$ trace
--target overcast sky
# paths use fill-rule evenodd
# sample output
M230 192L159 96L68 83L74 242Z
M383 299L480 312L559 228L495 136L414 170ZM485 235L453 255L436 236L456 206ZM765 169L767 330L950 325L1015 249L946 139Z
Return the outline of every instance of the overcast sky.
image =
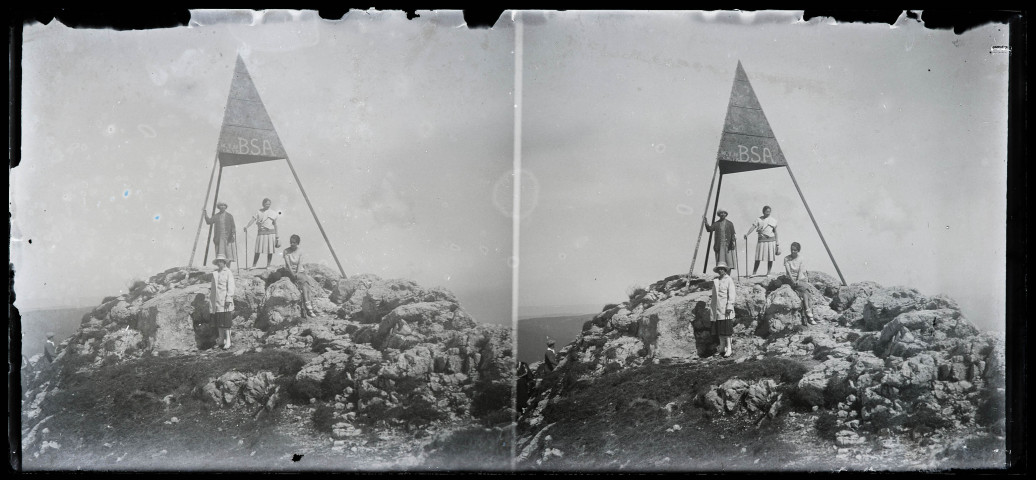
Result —
M188 264L212 166L236 57L240 52L286 149L347 274L366 273L413 279L425 287L442 286L456 292L464 308L482 322L510 324L511 256L510 182L513 142L513 28L464 29L461 13L428 13L408 22L403 12L350 12L341 22L323 21L310 11L295 20L275 14L256 27L247 13L230 23L208 26L216 19L209 13L195 14L196 26L142 31L67 28L58 22L24 29L22 163L11 172L12 251L19 307L40 307L98 303L105 296L123 293L132 280ZM304 259L334 267L334 262L284 160L224 169L220 194L241 229L266 196L285 214L279 223L283 244L291 232L301 235ZM200 265L205 245L201 239L194 266Z
M688 271L737 64L741 60L767 118L847 281L912 286L925 294L948 293L983 328L1004 329L1007 55L990 53L990 46L1008 44L1008 26L990 25L957 35L904 20L894 26L795 21L797 14L747 14L562 12L525 14L522 53L522 204L519 297L521 307L599 304L623 300L627 288ZM463 29L461 13L425 13L409 22L403 13L350 12L342 22L322 21L313 12L251 26L251 16L216 25L211 14L198 14L192 27L137 31L70 29L57 22L24 29L22 164L11 172L12 251L19 308L91 304L124 291L130 282L188 262L205 194L236 56L241 53L282 141L348 274L367 272L450 288L480 321L507 324L510 316L511 198L516 45L508 14L493 29ZM765 204L773 207L783 248L798 240L810 269L836 274L784 168L725 176L720 203L741 236ZM335 266L283 160L225 169L220 194L241 226L266 196L284 213L280 231L301 234L307 259Z
M630 285L644 285L688 270L708 191L737 62L741 61L771 126L846 280L915 287L928 296L943 292L959 300L966 314L982 328L1004 329L1004 289L1008 56L990 53L990 46L1008 44L1007 25L990 25L961 34L927 29L910 19L895 26L790 21L778 15L565 12L547 14L525 26L522 160L530 188L523 198L528 215L522 219L520 305L604 304L623 300ZM764 205L772 206L783 250L800 241L808 268L836 274L785 169L772 169L724 176L721 201L741 238ZM704 238L696 269L701 270L706 248Z

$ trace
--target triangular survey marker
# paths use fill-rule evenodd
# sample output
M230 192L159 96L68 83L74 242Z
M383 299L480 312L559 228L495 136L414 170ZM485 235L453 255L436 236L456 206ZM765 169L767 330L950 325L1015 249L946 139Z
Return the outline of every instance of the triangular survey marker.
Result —
M288 158L272 123L245 65L242 58L238 55L219 139L218 152L220 163L223 167Z
M786 161L742 66L739 60L737 66L719 149L717 155L717 159L721 173L732 173L787 166Z

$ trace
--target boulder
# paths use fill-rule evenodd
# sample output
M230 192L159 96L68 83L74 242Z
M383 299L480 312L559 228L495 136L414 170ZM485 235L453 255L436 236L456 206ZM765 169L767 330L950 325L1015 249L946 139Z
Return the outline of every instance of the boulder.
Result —
M918 310L929 301L915 289L899 286L895 286L873 291L868 298L863 311L863 319L866 330L874 331L881 330L885 325L901 314L913 310Z
M603 347L603 355L605 359L606 366L613 370L632 366L641 363L641 353L646 353L643 342L639 338L633 337L623 336L609 341Z
M130 357L138 357L140 354L139 346L143 343L143 336L139 331L130 329L128 326L125 328L116 330L106 335L100 343L102 350L99 354L106 356L111 355L115 355L121 360Z
M829 306L836 311L841 312L849 308L854 304L857 298L861 299L860 306L862 314L862 308L865 303L867 298L875 291L880 290L882 287L875 282L867 281L853 283L847 286L840 286L836 287Z
M235 275L235 285L234 304L235 314L247 318L254 314L258 313L266 298L267 284L262 278L253 275L245 274Z
M809 282L819 293L825 297L832 297L836 296L841 286L841 281L824 272L816 271L809 271L807 276Z
M154 351L196 351L198 346L191 318L196 305L207 305L207 300L195 303L196 296L203 295L206 300L210 289L208 284L198 284L183 289L171 290L158 295L141 305L138 315L137 324L142 335Z
M742 401L749 388L749 384L741 379L733 378L726 381L715 389L723 403L723 408L726 413L731 414L737 413L741 409Z
M383 281L378 275L368 274L361 274L339 280L335 286L331 289L330 300L338 305L351 301L358 291L359 300L361 301L365 293L374 283Z
M764 314L766 305L766 290L762 286L745 282L736 286L735 307L735 316L738 324L751 325Z
M901 388L911 387L925 389L932 389L932 383L938 379L938 363L932 354L928 353L920 353L905 360L896 368L891 369L884 378L884 384L892 387Z
M847 359L839 358L829 358L829 359L814 367L801 378L798 384L798 397L802 403L812 406L823 406L823 393L829 379L836 377L845 377L849 371L851 363Z
M267 330L272 326L301 317L300 299L301 295L296 286L287 278L280 278L267 287L265 300L256 319L255 327L261 330Z
M768 412L778 396L776 389L777 383L771 379L764 379L750 385L747 390L744 399L745 407L752 412Z
M334 290L337 284L342 278L339 271L325 265L313 263L307 263L302 265L306 274L316 282L318 288L314 291L319 295L327 296L326 292Z
M711 326L709 317L702 318L701 312L707 310L704 305L711 295L709 292L698 292L687 296L675 297L657 304L644 311L640 316L637 329L639 338L647 348L649 357L658 358L680 358L689 359L707 353L703 350L711 346L710 337L703 346L699 332L708 330Z
M638 336L639 322L634 318L627 314L614 314L616 315L611 315L605 327L604 331L613 332L617 332L622 335Z
M795 328L795 326L802 324L802 314L801 300L791 287L787 285L783 285L767 295L766 305L763 317L765 322L761 322L760 328L756 332L763 336Z
M376 282L366 290L362 303L362 323L379 323L383 317L399 306L408 303L413 303L420 300L422 292L421 288L413 281L402 279L392 279Z

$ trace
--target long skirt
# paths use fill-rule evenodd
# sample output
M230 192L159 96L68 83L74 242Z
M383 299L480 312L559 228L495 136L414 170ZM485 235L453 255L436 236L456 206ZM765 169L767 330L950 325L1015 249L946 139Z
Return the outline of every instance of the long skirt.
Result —
M275 253L276 246L275 248L276 235L272 233L268 234L263 234L257 235L255 246L255 253L260 254L264 253L269 254Z
M737 265L736 252L734 249L729 249L724 246L718 246L714 249L717 263L722 262L726 264L731 269L735 269Z
M756 246L755 257L755 261L774 261L776 258L776 241L770 241L768 242L758 242Z
M712 322L712 331L713 335L724 336L731 336L733 333L733 320L727 319L725 320L716 320Z
M213 314L215 322L218 328L232 328L233 311L227 311L225 312L217 312Z
M238 262L236 244L235 242L231 242L225 237L218 237L213 239L213 241L215 248L215 255L223 254L228 261L229 262Z

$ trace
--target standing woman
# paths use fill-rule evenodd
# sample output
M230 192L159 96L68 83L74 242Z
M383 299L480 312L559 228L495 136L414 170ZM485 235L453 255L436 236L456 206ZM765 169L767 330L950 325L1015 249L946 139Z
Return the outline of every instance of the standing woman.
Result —
M244 228L245 232L253 224L257 224L258 229L255 247L255 251L252 268L255 268L259 260L261 253L267 253L267 263L266 268L269 268L274 253L277 247L278 240L276 220L280 214L271 210L272 201L268 198L265 198L262 203L262 208L255 214Z
M816 323L813 317L811 299L806 285L808 281L807 273L803 266L803 260L799 254L801 247L797 241L791 244L791 253L784 258L784 263L786 274L792 282L792 288L801 299L801 303L804 313L805 320L802 324L813 325Z
M300 292L301 296L301 309L303 318L314 316L312 305L312 291L310 287L310 278L305 274L302 265L301 253L299 248L300 240L300 235L294 234L289 238L290 246L283 251L284 267L286 274L296 286Z
M215 205L219 211L210 217L207 212L207 209L203 209L203 216L206 223L213 226L213 241L215 248L215 255L223 254L226 258L228 263L237 261L236 242L236 228L233 216L227 211L228 206L226 202L220 201Z
M713 249L716 255L716 262L731 265L736 265L736 234L732 222L726 219L728 212L723 209L719 209L717 213L719 219L711 225L708 224L707 218L703 215L703 220L705 220L705 227L707 231L716 233Z
M771 275L772 265L779 251L779 244L777 234L777 220L770 216L771 210L770 206L764 206L762 211L763 215L756 220L744 237L746 241L749 234L754 231L758 231L758 239L752 276L755 276L761 261L765 259L767 262L767 276Z
M233 299L235 292L235 282L232 272L227 266L227 258L222 254L218 254L213 262L217 266L217 270L213 272L209 298L211 311L217 324L219 336L223 349L231 348L230 331L232 327L232 319L234 307Z
M712 281L711 307L712 333L719 337L719 353L724 357L732 356L732 344L731 340L734 316L735 285L729 274L729 269L725 263L718 263L713 271L720 275Z

